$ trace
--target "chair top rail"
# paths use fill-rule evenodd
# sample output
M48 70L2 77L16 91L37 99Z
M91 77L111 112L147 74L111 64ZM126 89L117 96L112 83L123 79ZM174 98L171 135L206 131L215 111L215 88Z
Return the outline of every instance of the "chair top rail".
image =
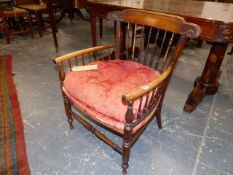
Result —
M127 10L109 12L107 17L111 20L117 20L115 21L125 22L143 25L147 25L155 28L159 28L168 31L178 34L184 34L188 37L191 38L195 38L199 36L201 31L200 27L198 25L191 23L186 22L183 17L163 13L157 12L153 12L144 10L126 9Z

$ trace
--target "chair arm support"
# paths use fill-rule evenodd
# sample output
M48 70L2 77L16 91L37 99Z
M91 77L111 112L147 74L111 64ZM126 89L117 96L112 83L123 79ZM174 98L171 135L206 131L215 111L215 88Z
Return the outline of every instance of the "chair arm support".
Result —
M152 81L144 86L142 86L131 92L122 96L122 102L125 106L126 105L131 101L134 101L141 97L145 95L157 86L161 84L171 73L173 68L172 69L172 65L170 65L165 72L163 72L160 76L156 78Z
M77 51L61 56L54 59L53 62L56 64L58 64L71 59L82 55L98 51L111 48L114 48L114 45L103 45L105 46L101 46L93 47Z

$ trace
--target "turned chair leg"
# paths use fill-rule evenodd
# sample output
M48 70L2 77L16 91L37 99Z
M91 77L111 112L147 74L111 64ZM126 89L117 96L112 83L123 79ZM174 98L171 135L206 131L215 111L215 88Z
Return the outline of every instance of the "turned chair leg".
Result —
M4 34L5 32L6 41L9 45L10 41L11 43L10 38L10 33L8 28L4 26L3 29Z
M126 140L123 140L123 146L122 161L122 171L123 175L127 174L127 169L129 165L128 164L130 155L130 151L131 147L130 142Z
M26 15L28 16L25 18L27 18L29 30L31 34L31 38L34 38L34 35L32 25L32 21L30 15Z
M130 124L128 123L126 123L124 130L123 139L122 154L122 171L123 175L127 174L127 169L129 165L128 164L130 156L130 152L132 141L132 129L133 128L126 126Z
M63 93L64 103L66 113L68 122L71 130L72 129L74 128L73 125L73 119L71 115L71 103L67 96Z
M38 28L39 36L42 37L42 23L40 19L39 13L36 11L35 14L36 22L38 26Z
M162 129L161 116L161 106L159 106L157 111L155 115L156 115L156 119L158 128L161 129Z
M103 18L99 18L99 31L100 39L102 39L103 35Z
M6 32L6 41L9 45L11 43L9 35L10 34Z
M0 27L2 28L3 34L4 32L6 39L6 41L9 45L10 41L10 34L9 27L6 21L6 18L3 18L2 20L2 24L0 24L1 26Z

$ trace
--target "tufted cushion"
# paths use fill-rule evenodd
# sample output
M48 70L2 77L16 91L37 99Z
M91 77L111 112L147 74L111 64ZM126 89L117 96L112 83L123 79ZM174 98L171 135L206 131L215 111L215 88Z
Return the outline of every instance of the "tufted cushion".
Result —
M109 61L102 61L91 63L92 64L98 64L98 69L96 70L77 72L71 72L67 73L63 85L63 90L69 98L75 105L77 107L89 115L93 119L98 122L120 133L123 133L124 126L125 120L125 114L128 106L122 104L122 95L126 94L139 87L146 84L151 81L155 78L159 76L158 72L148 67L141 64L129 61L115 60ZM138 109L134 109L135 112Z

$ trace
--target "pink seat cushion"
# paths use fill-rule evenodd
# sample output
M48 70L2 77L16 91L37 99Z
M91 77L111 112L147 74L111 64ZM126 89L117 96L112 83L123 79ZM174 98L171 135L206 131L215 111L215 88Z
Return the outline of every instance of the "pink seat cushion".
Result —
M126 94L137 88L146 84L154 79L160 75L158 72L148 67L141 64L130 61L114 60L109 61L99 61L90 64L98 64L98 70L93 70L78 72L68 72L66 75L63 86L63 90L69 98L75 105L77 107L83 111L96 121L120 133L123 133L124 126L125 120L125 114L128 106L122 104L122 95ZM134 109L135 112L138 109Z

